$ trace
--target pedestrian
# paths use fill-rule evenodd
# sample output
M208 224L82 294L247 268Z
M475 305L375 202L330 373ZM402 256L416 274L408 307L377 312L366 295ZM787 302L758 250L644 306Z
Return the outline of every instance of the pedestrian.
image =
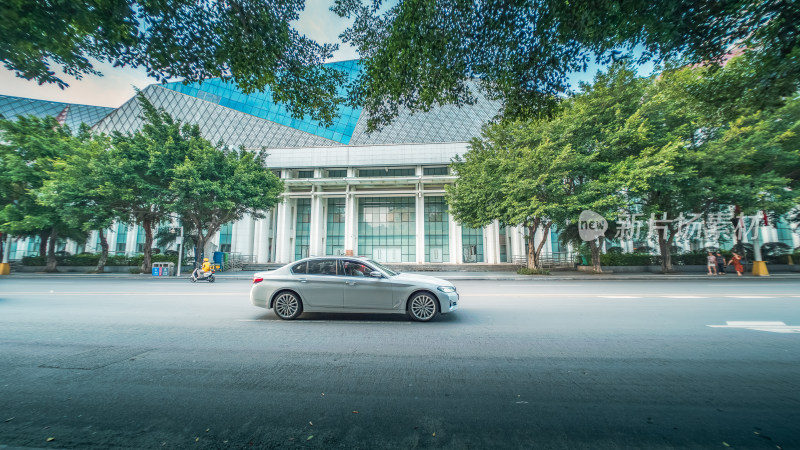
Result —
M725 273L725 258L722 256L720 252L717 252L716 257L717 266L717 270L719 275L724 275Z
M708 275L716 275L717 273L717 261L716 256L714 256L712 252L708 252L707 261Z
M727 265L729 265L733 264L734 268L734 269L737 273L737 276L742 276L744 269L741 262L742 258L739 254L738 254L734 252L731 254L733 255Z

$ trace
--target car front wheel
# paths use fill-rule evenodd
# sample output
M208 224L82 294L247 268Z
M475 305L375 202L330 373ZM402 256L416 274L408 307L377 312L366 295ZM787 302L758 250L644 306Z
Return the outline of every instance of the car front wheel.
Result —
M274 301L273 309L278 317L284 320L291 320L297 318L302 312L302 304L297 295L288 291L280 293Z
M433 320L438 315L438 303L432 294L422 292L414 295L409 302L409 306L408 308L411 318L416 321L425 322Z

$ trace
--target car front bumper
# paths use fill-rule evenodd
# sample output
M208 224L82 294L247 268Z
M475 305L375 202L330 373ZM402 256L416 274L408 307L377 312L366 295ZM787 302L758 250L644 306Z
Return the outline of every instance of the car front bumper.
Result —
M441 308L441 313L446 313L458 310L459 297L458 292L446 293L439 291L437 294L439 298Z

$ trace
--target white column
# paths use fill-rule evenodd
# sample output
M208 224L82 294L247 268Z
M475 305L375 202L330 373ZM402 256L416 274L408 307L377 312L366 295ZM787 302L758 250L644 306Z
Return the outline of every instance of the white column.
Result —
M514 226L507 229L507 233L509 233L509 238L511 246L512 259L515 257L527 257L525 249L525 239L524 235L525 229L521 226Z
M456 249L457 245L456 234L456 224L451 215L448 212L448 239L449 255L448 260L443 262L456 264L458 259Z
M462 228L460 224L458 224L453 221L450 226L451 236L451 243L453 243L453 250L455 251L450 254L455 256L450 258L456 264L463 264Z
M258 255L260 251L261 245L262 240L265 239L263 235L262 230L264 219L253 219L253 236L250 247L252 252L246 253L253 256L253 262L257 261Z
M231 231L231 252L243 254L252 254L252 248L254 237L254 219L248 214L238 221L233 223Z
M309 255L320 256L324 255L324 247L322 247L322 223L324 218L322 215L322 204L320 196L314 192L312 186L312 195L310 204L309 245Z
M3 247L2 263L9 263L10 254L10 250L12 239L10 235L7 234L4 236L5 240Z
M416 261L419 265L425 263L425 240L424 217L424 197L422 191L422 186L418 185L416 200L416 211L415 215L416 229Z
M344 241L345 254L352 256L358 255L358 246L357 232L358 228L357 223L357 200L353 193L349 193L349 187L346 195L345 210L345 243Z
M139 226L138 224L134 224L129 226L126 238L126 252L125 250L126 255L134 255L136 252L136 243L137 233Z
M485 227L483 231L484 257L484 262L488 264L496 264L498 261L498 246L497 244L498 240L497 227L494 221Z
M266 217L257 221L256 232L258 237L257 244L255 248L255 261L260 264L267 263L270 259L270 251L269 246L271 226L273 219L275 207L266 213Z
M275 261L281 263L289 263L293 258L291 244L292 234L291 221L292 217L291 210L291 200L285 197L278 205L277 210L277 214L275 252Z

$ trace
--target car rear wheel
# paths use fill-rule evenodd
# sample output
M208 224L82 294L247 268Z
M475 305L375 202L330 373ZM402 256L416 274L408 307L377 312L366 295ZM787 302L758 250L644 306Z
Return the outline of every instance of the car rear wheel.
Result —
M412 319L416 321L425 322L433 320L438 315L438 303L431 293L422 292L414 295L409 302L408 310Z
M298 317L302 312L302 303L295 293L287 291L279 293L274 302L273 309L278 317L284 320L292 320Z

